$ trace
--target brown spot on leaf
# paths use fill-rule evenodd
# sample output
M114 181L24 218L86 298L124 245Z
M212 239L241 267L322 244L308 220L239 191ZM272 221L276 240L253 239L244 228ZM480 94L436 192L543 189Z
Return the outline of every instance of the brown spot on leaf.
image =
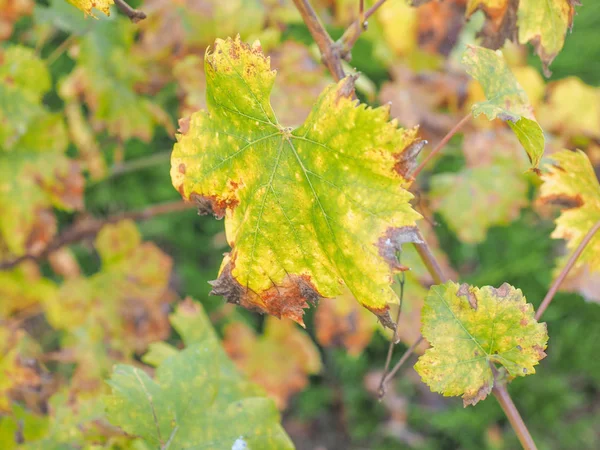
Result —
M303 317L304 309L309 307L308 302L315 304L321 297L307 275L287 275L281 284L275 285L260 293L255 292L248 288L241 285L232 275L232 262L225 266L218 279L210 282L213 287L210 295L221 295L230 303L238 304L252 311L269 314L279 318L290 318L304 327Z
M465 283L464 283L462 284L461 284L458 290L456 295L459 296L465 296L471 307L475 310L477 310L478 305L477 300L475 296L471 290L469 285Z
M538 360L544 359L547 355L544 350L544 348L538 345L534 345L533 348L537 353L538 357ZM543 324L544 326L546 325L544 324Z
M380 256L382 256L393 270L398 270L403 271L408 269L407 267L400 264L396 255L396 253L402 250L402 244L411 243L421 243L423 242L419 235L416 227L404 226L406 227L392 228L388 228L385 234L379 240L377 244Z
M227 209L234 209L240 202L235 198L221 198L215 195L209 196L205 196L195 193L190 194L190 199L196 203L199 215L213 214L218 219L222 219L224 216Z
M184 163L180 163L178 167L178 169L181 174L185 174L186 172L186 167Z
M552 195L543 197L541 200L543 204L549 204L557 206L563 209L568 209L577 208L583 206L584 202L579 194L575 196L559 195Z

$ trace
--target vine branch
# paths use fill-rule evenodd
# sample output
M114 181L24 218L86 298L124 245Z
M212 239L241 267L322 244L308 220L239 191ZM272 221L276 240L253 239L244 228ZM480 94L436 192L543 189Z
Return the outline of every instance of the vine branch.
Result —
M414 171L411 175L412 179L415 179L418 175L433 157L442 150L453 136L471 119L471 114L470 112L464 117L448 132L431 152L427 156L421 163Z
M130 5L123 0L114 0L115 4L121 12L125 14L134 24L144 19L146 19L146 15L143 11L132 8Z
M500 380L495 380L494 386L492 392L498 401L501 407L508 419L521 444L525 450L537 450L537 448L530 433L507 390L506 383Z
M293 0L295 5L302 17L304 22L320 50L323 61L332 75L335 81L338 81L345 77L340 54L340 49L332 39L320 21L313 8L308 0Z
M349 60L352 48L360 36L367 28L368 23L367 22L368 18L372 15L384 4L386 0L379 0L363 14L359 14L359 19L353 22L346 30L336 44L340 50L341 57Z
M539 320L553 299L560 286L586 247L595 234L600 228L600 221L598 221L588 232L573 253L557 278L556 278L548 292L541 303L535 315L536 320Z
M102 219L85 219L77 222L48 243L46 247L40 252L32 253L27 253L11 260L0 262L0 270L8 270L27 260L32 260L37 261L45 259L53 252L63 247L83 240L95 236L106 225L129 219L137 221L147 220L155 216L167 214L174 212L183 211L195 207L193 203L181 201L174 201L150 206L143 209L118 214Z

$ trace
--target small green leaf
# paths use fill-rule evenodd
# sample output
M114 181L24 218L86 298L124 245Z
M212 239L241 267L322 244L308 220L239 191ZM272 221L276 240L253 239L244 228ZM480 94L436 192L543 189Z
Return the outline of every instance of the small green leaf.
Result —
M422 379L433 391L441 393L445 396L462 396L464 405L475 404L490 393L494 382L493 365L502 365L512 377L529 375L535 372L534 366L546 356L544 352L548 338L545 324L536 323L532 305L527 303L521 291L505 283L497 289L487 286L480 288L449 282L431 288L422 311L422 334L432 346L419 359L415 367Z
M108 419L128 433L143 438L149 445L164 449L196 448L227 449L236 448L261 449L293 449L293 445L279 424L279 414L272 400L265 398L260 388L248 382L233 368L233 364L226 356L203 313L187 311L183 313L190 321L195 317L197 327L207 327L212 330L204 339L165 359L158 367L154 381L142 370L133 366L117 365L109 382L113 393L105 399Z
M484 91L487 101L474 104L472 111L475 118L483 113L490 120L497 118L507 122L523 146L534 168L537 168L543 154L545 141L542 129L536 121L527 95L506 63L501 52L491 50L476 46L468 46L462 61L467 67L467 72L480 83Z

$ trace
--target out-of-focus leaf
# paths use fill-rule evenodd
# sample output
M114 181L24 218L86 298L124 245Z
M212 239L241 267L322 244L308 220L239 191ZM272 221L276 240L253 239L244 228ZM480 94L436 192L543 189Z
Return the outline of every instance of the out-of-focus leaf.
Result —
M279 124L268 101L275 75L259 47L251 47L238 40L217 40L214 50L206 56L207 98L209 112L197 112L183 127L173 151L171 174L173 184L185 198L196 201L202 212L212 211L217 217L226 216L227 239L233 250L224 260L219 277L213 284L213 293L246 307L302 322L303 310L309 301L340 294L343 282L359 302L386 320L388 303L398 301L390 286L392 270L399 269L393 255L404 226L412 226L419 216L409 205L404 176L421 146L415 138L415 130L399 130L395 122L388 122L388 109L359 106L351 99L352 80L348 78L327 88L317 100L310 115L301 127L294 130Z
M100 333L100 336L110 336L112 345L120 350L142 352L150 342L166 338L169 332L169 327L164 309L171 300L168 290L168 285L171 269L171 259L151 243L142 243L140 235L134 223L129 220L117 224L105 226L98 235L95 244L102 261L101 271L89 277L82 276L66 280L60 287L56 295L46 301L47 315L49 322L55 327L77 334L80 326L92 333Z
M600 303L600 272L598 271L592 272L587 264L576 269L572 269L560 287L560 291L572 292L576 292L583 296L588 301Z
M262 386L275 401L280 409L284 409L292 395L302 390L308 383L308 376L317 373L321 370L321 362L318 350L305 331L301 329L292 321L285 319L280 320L269 316L266 321L264 332L261 336L257 336L251 328L241 322L232 323L226 327L223 345L228 354L240 369L253 381Z
M0 66L0 259L7 255L19 256L27 251L35 253L41 250L52 237L55 231L54 216L49 210L53 206L68 210L82 208L83 179L77 166L64 155L68 141L63 121L59 114L50 113L41 103L42 97L51 86L50 75L43 63L34 53L32 49L18 46L8 46L0 56L3 62Z
M546 356L544 352L548 338L545 324L540 324L534 319L533 308L526 300L521 291L505 283L497 289L487 286L480 288L450 282L430 288L422 313L422 333L432 346L419 359L415 367L422 379L433 391L441 393L445 396L462 396L464 405L475 404L489 394L494 384L494 375L491 365L501 365L511 377L524 376L535 373L534 366Z
M176 448L203 448L226 449L237 448L292 449L293 445L279 424L279 415L272 401L263 397L260 389L247 381L235 371L216 338L204 313L190 302L171 317L173 321L191 332L194 327L204 329L202 336L187 334L188 344L186 349L163 360L157 370L155 379L150 378L144 371L132 366L120 365L116 366L108 383L112 388L112 395L106 397L105 401L109 420L129 434L142 437L149 446L163 446L168 444Z
M98 10L102 12L109 17L110 13L110 6L114 4L114 0L66 0L70 3L82 11L86 14L90 16L95 17L92 10L94 9Z
M486 166L467 168L457 173L447 173L437 174L432 177L430 197L433 203L433 209L439 212L462 241L470 243L480 242L484 240L488 229L492 226L508 224L517 217L521 208L526 205L527 182L512 159L496 157L493 164Z
M480 83L485 93L487 101L473 105L473 112L474 118L483 113L490 120L497 118L507 122L514 132L523 146L534 168L538 166L544 151L544 136L541 128L534 118L532 109L526 94L506 64L501 53L475 46L469 46L463 57L463 62L466 66L469 74Z
M560 215L556 220L556 227L552 234L553 238L563 239L567 240L567 248L571 251L575 250L588 232L600 218L600 187L593 168L585 154L581 150L574 151L564 150L551 155L551 162L544 167L545 171L542 175L543 184L540 189L540 201L547 203L556 203L564 207ZM592 273L600 272L600 235L596 234L588 244L576 262L575 269L587 264Z
M548 99L540 106L538 115L543 127L563 137L575 137L584 136L596 139L600 138L600 89L587 85L575 77L569 77L550 84L549 88Z
M567 31L571 28L575 11L574 5L579 4L578 0L531 0L520 2L518 12L519 42L523 44L531 42L542 61L546 75L550 76L549 66L563 47Z
M83 36L76 55L77 66L61 83L59 93L66 102L75 101L81 97L91 112L90 122L96 131L106 129L110 135L124 141L131 138L136 137L146 142L151 140L156 125L160 124L168 128L172 127L169 119L159 106L148 98L137 93L135 86L148 80L141 58L135 56L131 51L134 39L135 30L126 19L119 16L118 20L101 22L95 27L94 31Z
M52 281L42 277L38 268L34 263L26 262L9 271L0 271L0 313L0 319L4 319L17 312L25 310L39 304L45 300L55 295L57 287Z
M0 0L0 42L9 38L12 34L15 22L22 17L30 15L32 13L34 6L34 2L31 0Z
M315 314L315 331L318 342L324 347L345 347L350 355L358 356L370 342L372 336L378 325L377 319L367 310L359 304L348 291L333 299L321 299Z

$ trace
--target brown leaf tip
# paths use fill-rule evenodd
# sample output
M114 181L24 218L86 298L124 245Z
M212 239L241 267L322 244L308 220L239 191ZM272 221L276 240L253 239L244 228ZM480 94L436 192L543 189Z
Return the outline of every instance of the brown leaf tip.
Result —
M379 249L379 253L385 260L393 270L408 270L408 268L400 264L396 255L399 252L401 252L403 244L412 243L423 243L423 242L416 227L408 226L396 228L388 228L385 234L381 237L376 245Z
M372 313L376 315L379 321L384 327L389 329L395 332L397 327L395 322L392 319L389 313L389 307L387 306L383 308L371 308L367 307ZM395 343L399 342L399 337L398 339Z
M428 142L425 140L417 140L408 146L399 153L395 154L396 162L394 166L394 171L405 179L417 168L417 157L422 149Z
M236 304L252 311L269 314L279 318L285 317L291 319L304 326L303 318L304 310L309 307L309 303L316 304L321 297L307 275L287 275L280 284L274 284L268 289L259 293L241 285L232 275L232 262L225 266L217 280L209 282L213 287L210 294L224 296L227 302Z
M475 393L471 395L463 395L463 406L466 407L470 405L476 405L479 401L483 400L491 393L492 387L490 384L486 383Z
M466 297L467 300L472 309L476 311L478 307L478 303L476 297L471 290L469 285L465 283L462 283L457 291L456 295L460 297Z

